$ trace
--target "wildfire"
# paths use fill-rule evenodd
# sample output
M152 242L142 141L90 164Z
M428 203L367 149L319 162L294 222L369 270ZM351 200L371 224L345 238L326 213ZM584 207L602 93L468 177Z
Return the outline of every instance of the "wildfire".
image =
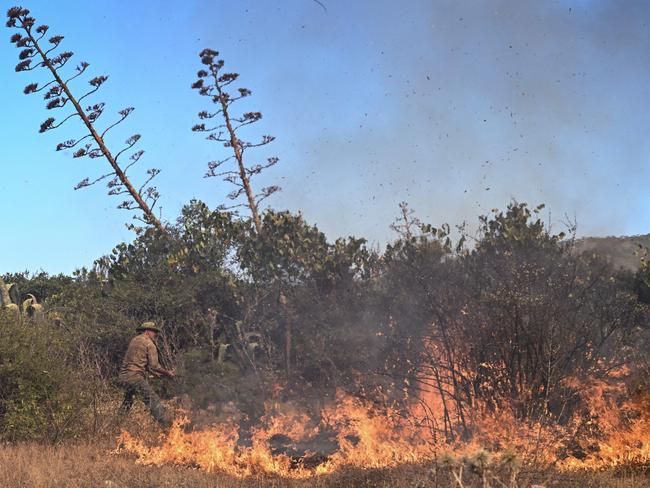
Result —
M325 409L322 416L324 420L316 425L303 413L280 414L262 420L265 427L253 428L250 445L241 444L236 425L215 425L209 429L185 433L183 427L187 419L178 420L158 446L149 446L124 430L119 438L120 450L137 454L139 463L156 465L167 464L192 465L208 471L219 471L237 477L260 475L277 475L294 478L301 478L333 472L343 466L372 467L385 467L431 459L438 447L432 442L430 433L406 423L396 411L390 409L379 415L358 399L341 395L336 405Z
M320 474L328 474L345 467L382 468L407 463L432 463L444 453L468 454L484 449L499 453L515 452L525 462L537 462L566 471L585 469L595 470L611 468L630 463L650 463L650 429L648 418L650 402L646 399L629 399L623 381L616 377L614 382L596 381L584 386L584 392L589 401L588 409L566 425L550 422L522 422L510 411L483 411L477 405L478 419L474 424L470 441L445 438L431 427L431 415L441 415L439 400L432 391L425 393L409 414L390 408L379 409L368 403L340 393L334 406L325 407L319 422L295 408L279 413L269 414L251 431L250 439L240 439L237 422L216 424L200 431L185 432L183 428L188 421L184 418L179 420L157 445L149 445L125 431L120 435L118 452L136 453L138 463L153 465L171 464L192 466L211 472L217 471L240 478L252 476L280 476L290 478L305 478Z
M561 461L560 466L565 470L582 469L602 470L627 465L642 465L650 463L650 397L647 393L630 395L624 382L619 377L617 381L608 382L600 380L585 386L585 395L588 399L588 411L583 417L576 440L582 451L577 457L569 457Z

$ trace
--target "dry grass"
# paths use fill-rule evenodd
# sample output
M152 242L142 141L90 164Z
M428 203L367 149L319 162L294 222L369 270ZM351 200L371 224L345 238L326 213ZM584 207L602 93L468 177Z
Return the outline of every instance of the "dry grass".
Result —
M45 446L34 444L8 445L0 446L0 478L2 486L23 487L102 487L106 488L133 487L218 487L222 488L261 487L323 488L328 487L377 487L414 488L455 486L448 484L436 483L430 476L428 466L405 466L393 469L377 470L346 470L335 474L302 481L279 479L257 479L239 480L217 474L210 474L193 469L174 466L154 467L137 465L132 457L109 454L115 444L104 441L99 443L56 446ZM638 473L619 474L607 473L594 473L569 476L561 476L556 473L538 473L521 474L518 486L522 488L538 484L546 487L615 488L637 488L650 485L650 478Z
M0 478L2 486L29 487L104 487L108 488L129 487L218 487L222 488L257 487L323 487L346 486L385 487L413 487L427 473L420 468L406 468L392 472L375 470L371 471L350 471L306 481L296 481L281 479L257 479L239 480L216 474L209 474L198 470L173 466L155 467L136 465L132 457L108 454L114 445L74 445L49 447L33 444L0 446Z
M409 465L388 469L346 469L331 475L320 476L307 480L294 480L279 478L258 478L242 480L216 473L207 473L196 469L179 466L144 466L136 464L134 455L113 454L119 429L111 415L105 415L97 440L53 446L32 443L0 445L0 487L26 487L43 488L57 487L130 488L145 487L240 488L330 488L339 487L392 488L458 488L455 484L434 477L430 465ZM650 487L650 478L639 468L621 473L585 473L568 476L542 470L523 472L519 475L517 488L527 488L537 485L549 488L629 488ZM141 438L154 442L161 432L139 404L123 424L126 429ZM474 488L466 483L463 488Z

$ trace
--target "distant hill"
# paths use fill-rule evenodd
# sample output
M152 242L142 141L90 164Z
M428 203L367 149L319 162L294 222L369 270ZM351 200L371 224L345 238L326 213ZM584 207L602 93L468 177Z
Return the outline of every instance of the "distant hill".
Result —
M586 251L594 251L608 259L615 267L635 271L640 267L639 245L645 246L650 248L650 234L643 235L616 237L588 237L577 240L576 245L579 252Z

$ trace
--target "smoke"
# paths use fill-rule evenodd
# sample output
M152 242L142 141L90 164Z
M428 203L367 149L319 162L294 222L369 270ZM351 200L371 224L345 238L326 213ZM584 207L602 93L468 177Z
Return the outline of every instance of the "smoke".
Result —
M284 193L273 201L274 205L302 211L331 235L361 234L381 243L391 236L387 226L396 215L398 201L407 200L423 219L434 222L471 220L495 207L503 208L512 198L534 204L546 202L555 220L576 216L581 234L640 233L637 216L629 208L648 209L642 182L648 175L643 156L649 149L644 135L650 124L644 106L648 96L648 6L639 1L618 2L590 1L519 2L503 1L418 1L401 8L389 1L345 3L329 2L327 14L306 2L291 2L274 10L245 4L243 44L258 55L247 78L261 74L262 107L278 139L275 149L283 158L271 180L281 173Z

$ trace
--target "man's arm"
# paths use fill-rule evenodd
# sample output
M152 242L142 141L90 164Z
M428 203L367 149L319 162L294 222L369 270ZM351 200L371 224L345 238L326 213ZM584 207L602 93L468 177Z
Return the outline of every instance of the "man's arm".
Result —
M170 378L174 378L176 373L172 370L167 370L161 367L159 363L157 350L155 344L150 340L147 350L148 356L148 363L147 367L149 371L153 374L157 376L164 376Z

